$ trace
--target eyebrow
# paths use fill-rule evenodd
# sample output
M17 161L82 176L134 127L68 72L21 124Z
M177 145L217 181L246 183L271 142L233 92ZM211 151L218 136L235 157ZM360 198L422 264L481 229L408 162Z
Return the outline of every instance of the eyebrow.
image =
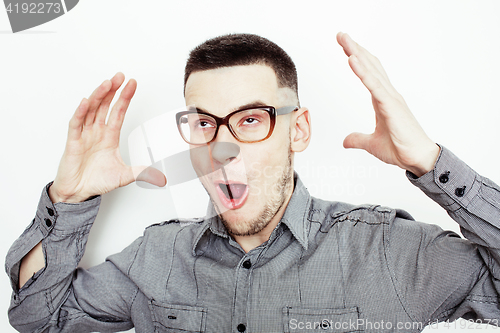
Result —
M241 110L256 107L268 106L269 104L259 100L258 100L242 105L231 110L230 111L229 113L239 110ZM206 113L213 114L202 108L197 107L196 109L200 110Z

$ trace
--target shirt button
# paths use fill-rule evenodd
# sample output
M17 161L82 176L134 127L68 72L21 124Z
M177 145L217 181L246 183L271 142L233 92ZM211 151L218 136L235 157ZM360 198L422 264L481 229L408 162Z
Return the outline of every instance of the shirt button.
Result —
M237 327L237 330L240 332L245 332L246 328L247 327L243 324L239 324Z
M463 196L465 192L466 186L464 186L460 188L456 188L455 193L455 195L459 196L457 197L461 197Z
M45 221L46 226L50 228L52 225L52 221L50 219L46 218Z
M243 262L242 266L246 269L250 269L252 265L250 260L247 260Z
M440 175L439 180L442 183L447 183L449 179L449 175L450 173L451 172L447 171L446 172Z
M47 211L47 212L50 216L54 216L54 210L52 208L48 207L46 207Z

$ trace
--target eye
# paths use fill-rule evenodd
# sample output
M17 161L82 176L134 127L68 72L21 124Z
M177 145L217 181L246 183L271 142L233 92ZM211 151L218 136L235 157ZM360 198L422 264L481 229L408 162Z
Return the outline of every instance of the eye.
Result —
M244 119L242 123L244 125L253 125L258 123L259 121L259 119L252 117L248 117Z
M213 121L206 119L199 119L194 123L194 127L200 129L210 129L215 127L215 125L213 122Z

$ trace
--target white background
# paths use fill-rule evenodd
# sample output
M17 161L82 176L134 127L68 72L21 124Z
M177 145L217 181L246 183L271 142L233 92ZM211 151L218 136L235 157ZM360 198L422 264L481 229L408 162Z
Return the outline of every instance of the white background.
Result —
M295 61L299 75L299 92L302 105L311 108L313 122L313 136L310 147L296 157L296 168L313 195L326 199L359 203L375 203L408 210L416 219L457 231L457 226L442 209L409 183L402 170L386 165L364 152L342 149L343 138L352 131L371 132L375 123L369 94L348 67L345 55L334 39L338 30L347 32L381 60L394 85L403 96L430 137L449 148L477 171L498 183L500 105L498 101L500 68L500 1L300 1L184 1L84 0L65 16L22 33L11 34L6 12L0 9L0 75L1 213L0 256L4 258L11 243L18 237L34 216L40 193L44 185L54 178L64 146L68 121L83 96L88 97L95 87L118 71L138 80L138 89L123 126L121 147L124 158L128 160L127 137L134 128L157 115L183 106L182 84L184 64L190 50L205 39L230 32L246 32L259 34L281 45ZM99 263L107 256L122 249L140 235L146 226L172 217L175 210L168 190L145 190L133 184L104 196L100 212L92 231L82 265L86 267ZM6 315L10 296L9 279L0 273L0 332L12 332ZM427 331L451 331L442 326ZM197 207L204 211L205 203L196 202ZM481 330L495 328L483 326Z

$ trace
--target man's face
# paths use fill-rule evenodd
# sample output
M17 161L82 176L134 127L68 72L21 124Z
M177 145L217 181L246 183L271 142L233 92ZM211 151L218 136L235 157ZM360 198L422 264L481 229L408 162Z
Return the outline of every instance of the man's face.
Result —
M221 126L211 150L211 158L191 153L192 165L199 175L208 175L200 178L223 222L230 233L239 236L256 234L264 228L289 199L293 190L293 176L292 157L290 147L290 115L277 116L273 134L266 140L254 143L242 143L236 140L226 126ZM250 65L229 67L192 73L186 84L185 94L186 104L222 118L232 112L250 106L273 106L277 108L297 104L291 89L278 87L276 75L270 67L263 65ZM217 149L224 149L224 144L217 146L221 141L239 145L239 154L235 156ZM221 169L220 166L231 161Z

